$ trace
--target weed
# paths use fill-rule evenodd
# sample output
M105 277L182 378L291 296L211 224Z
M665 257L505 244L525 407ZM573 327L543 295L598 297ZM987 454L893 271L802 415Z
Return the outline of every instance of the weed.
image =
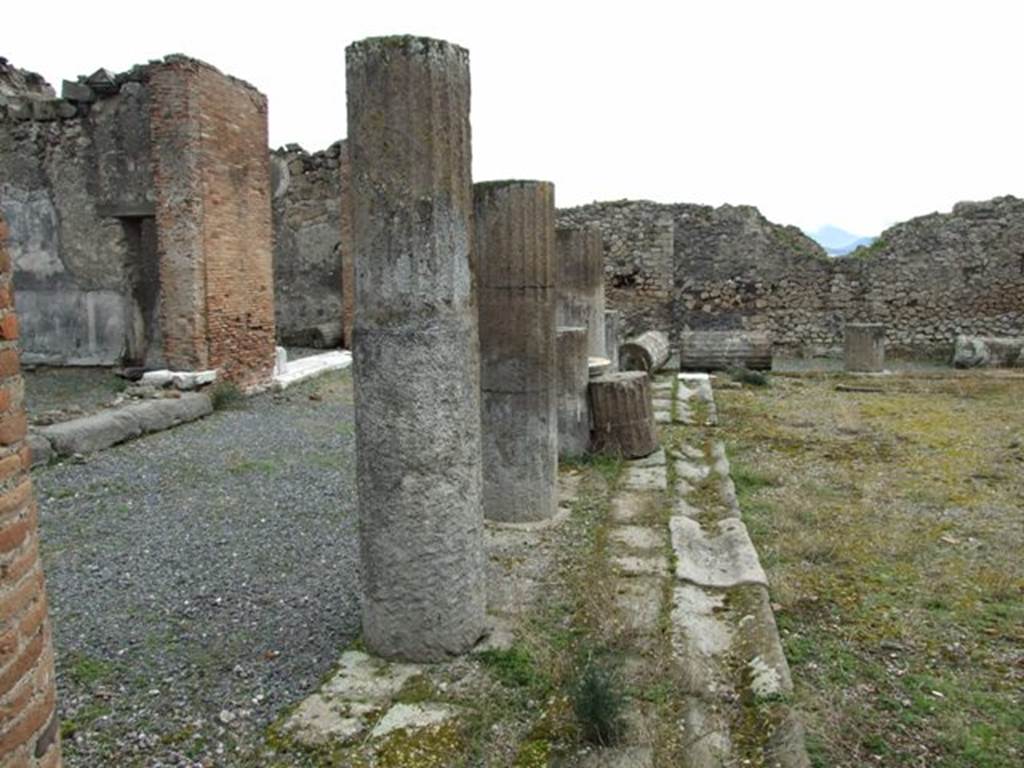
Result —
M764 373L759 371L751 370L741 366L741 367L730 368L727 372L732 380L744 384L752 386L761 387L768 386L770 382L768 376Z
M624 729L623 712L625 700L614 671L590 658L585 665L577 681L571 691L574 712L584 738L587 741L605 746L613 745L622 737Z
M214 385L209 391L212 407L216 410L237 409L243 407L244 400L244 396L240 389L233 382L223 381Z

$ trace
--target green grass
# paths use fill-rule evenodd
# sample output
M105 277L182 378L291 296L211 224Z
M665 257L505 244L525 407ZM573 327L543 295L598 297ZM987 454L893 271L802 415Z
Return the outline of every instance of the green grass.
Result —
M528 650L520 646L514 646L508 649L498 649L481 651L477 656L494 676L504 685L512 687L518 686L523 687L535 685L541 682L541 675L535 666L533 658Z
M778 379L771 389L721 390L717 397L744 516L769 576L778 621L794 677L796 705L806 722L813 764L838 768L867 765L1007 768L1020 765L1024 754L1024 692L1019 660L1024 641L1024 575L1020 555L1024 540L1019 520L1024 490L1024 455L1014 437L1024 433L1024 413L1019 408L1024 382L978 378L890 379L880 383L885 392L863 395L834 392L835 378Z

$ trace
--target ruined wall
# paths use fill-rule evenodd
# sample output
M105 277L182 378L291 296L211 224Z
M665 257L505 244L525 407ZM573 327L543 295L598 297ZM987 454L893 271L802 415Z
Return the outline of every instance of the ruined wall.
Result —
M309 327L330 322L340 323L342 318L341 229L341 179L344 142L337 142L321 152L309 153L295 144L271 152L271 179L273 214L275 305L278 338L285 344L301 338Z
M109 364L160 359L156 307L160 296L152 215L152 180L150 176L148 102L142 69L90 86L84 83L65 83L66 99L51 98L52 90L39 85L41 79L3 65L0 70L5 93L0 99L0 211L9 221L25 361L64 364Z
M172 367L185 369L220 368L224 376L246 388L266 382L272 373L275 345L272 238L266 99L256 89L203 63L180 56L171 56L150 70L150 109L159 258L162 280L161 322L165 357Z
M18 320L12 304L11 264L5 249L7 230L0 216L0 765L30 768L54 768L61 763L56 705L53 646L40 556L37 513L29 470L31 459L26 442L26 421L23 402L24 387L20 373L17 348Z
M1008 335L1024 332L1024 201L1002 198L982 203L962 203L950 214L932 214L888 229L873 246L833 259L796 228L775 225L748 206L665 205L646 202L597 203L559 212L560 221L597 224L604 232L606 288L610 306L624 312L629 334L648 326L674 330L743 328L770 331L778 347L796 353L833 352L840 346L845 322L885 322L890 349L912 353L948 354L957 333Z
M593 225L601 232L604 253L605 291L607 308L623 311L623 334L629 336L654 328L669 330L672 322L671 304L673 284L673 224L671 207L644 201L629 201L625 200L558 210L557 223L559 227Z

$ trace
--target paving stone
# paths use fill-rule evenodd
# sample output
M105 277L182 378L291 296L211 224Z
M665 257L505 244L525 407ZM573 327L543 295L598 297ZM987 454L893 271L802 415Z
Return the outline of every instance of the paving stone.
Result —
M647 550L663 548L665 542L661 530L645 526L631 525L621 525L612 527L609 532L609 537L611 541L632 549Z
M660 409L669 410L672 408L673 402L669 397L669 399L657 397L652 400L652 406L657 409L660 408Z
M705 458L704 450L687 444L682 444L679 450L682 455L694 461L703 461Z
M420 666L412 664L392 663L369 655L360 651L347 651L341 656L338 672L320 689L323 694L339 700L383 703L388 701L400 691L405 682L422 671Z
M733 629L724 618L725 592L712 592L691 584L677 584L673 591L672 623L673 627L673 646L677 653L684 654L696 653L706 657L724 654L732 645Z
M699 517L701 513L701 510L693 506L683 499L678 499L674 501L672 515L680 515L688 518L695 519Z
M643 467L629 466L626 470L623 487L630 490L651 491L661 491L667 489L667 476L665 467Z
M645 467L666 466L666 454L664 448L659 448L658 450L646 457L628 461L627 467Z
M676 576L681 580L708 587L733 587L746 584L759 584L767 587L767 579L746 529L741 520L731 518L719 521L716 526L717 530L712 536L704 531L699 523L686 517L676 516L669 520L673 548L676 554Z
M670 411L664 410L655 410L653 414L655 422L659 424L667 424L672 423L672 417Z
M675 463L676 476L695 484L703 481L708 475L710 471L706 465L691 462L683 459L678 459Z
M613 568L619 573L626 576L650 576L666 574L669 568L668 559L663 556L648 556L644 557L629 555L621 555L610 558Z
M581 768L651 768L654 764L653 748L649 746L626 746L628 747L605 748L587 755L579 764Z
M628 631L649 635L657 631L661 611L662 591L662 579L654 577L641 576L617 579L615 601L618 614Z
M675 494L679 497L684 497L694 492L694 487L684 479L678 478L675 484Z
M611 519L617 523L621 523L633 521L647 510L649 502L652 497L648 494L637 492L622 492L611 499Z
M351 741L365 732L382 707L377 703L335 701L320 694L314 694L303 701L288 719L284 728L299 742L308 746L315 746L334 741L344 743Z
M457 711L452 707L441 704L428 702L412 704L399 703L392 706L376 724L371 733L371 738L380 738L399 730L417 730L441 724L456 717Z

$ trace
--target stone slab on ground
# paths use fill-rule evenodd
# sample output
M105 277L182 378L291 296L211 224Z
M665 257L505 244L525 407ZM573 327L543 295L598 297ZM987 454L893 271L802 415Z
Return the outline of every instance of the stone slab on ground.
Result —
M589 754L579 764L581 768L653 768L654 762L654 755L653 748L649 746L627 746L603 749Z
M654 410L654 419L657 424L668 424L672 423L672 416L669 410Z
M330 352L306 357L286 362L284 372L273 375L273 388L280 391L300 382L322 375L331 371L342 370L349 367L352 363L352 354L346 350L340 351L336 350Z
M669 560L664 556L649 556L621 555L611 557L611 564L618 573L624 576L652 576L664 574L669 570Z
M417 730L438 725L453 719L457 716L457 711L452 707L443 704L426 702L410 704L400 703L393 705L376 724L370 734L372 738L381 738L399 730Z
M663 535L659 530L645 526L633 525L620 525L611 528L608 535L611 542L632 550L660 550L664 545Z
M654 467L666 465L666 454L664 448L659 448L658 450L646 457L641 458L629 461L628 466L633 467Z
M713 532L708 532L695 520L680 516L670 518L672 545L676 555L676 576L681 580L705 587L727 588L748 584L767 586L767 578L745 527L740 520L729 518L718 521Z
M651 496L642 492L628 491L615 495L611 502L611 517L612 521L619 524L633 522L647 511L651 501Z
M110 409L85 417L38 428L37 434L48 441L56 454L63 456L91 453L142 435L162 430L209 415L213 410L210 398L203 393L187 393L175 398L167 398L133 403Z
M623 483L623 487L628 490L647 491L661 491L667 488L667 474L664 466L649 467L637 466L627 466Z
M620 618L628 631L643 634L652 634L657 631L660 614L662 597L661 578L640 576L617 579L615 603Z

